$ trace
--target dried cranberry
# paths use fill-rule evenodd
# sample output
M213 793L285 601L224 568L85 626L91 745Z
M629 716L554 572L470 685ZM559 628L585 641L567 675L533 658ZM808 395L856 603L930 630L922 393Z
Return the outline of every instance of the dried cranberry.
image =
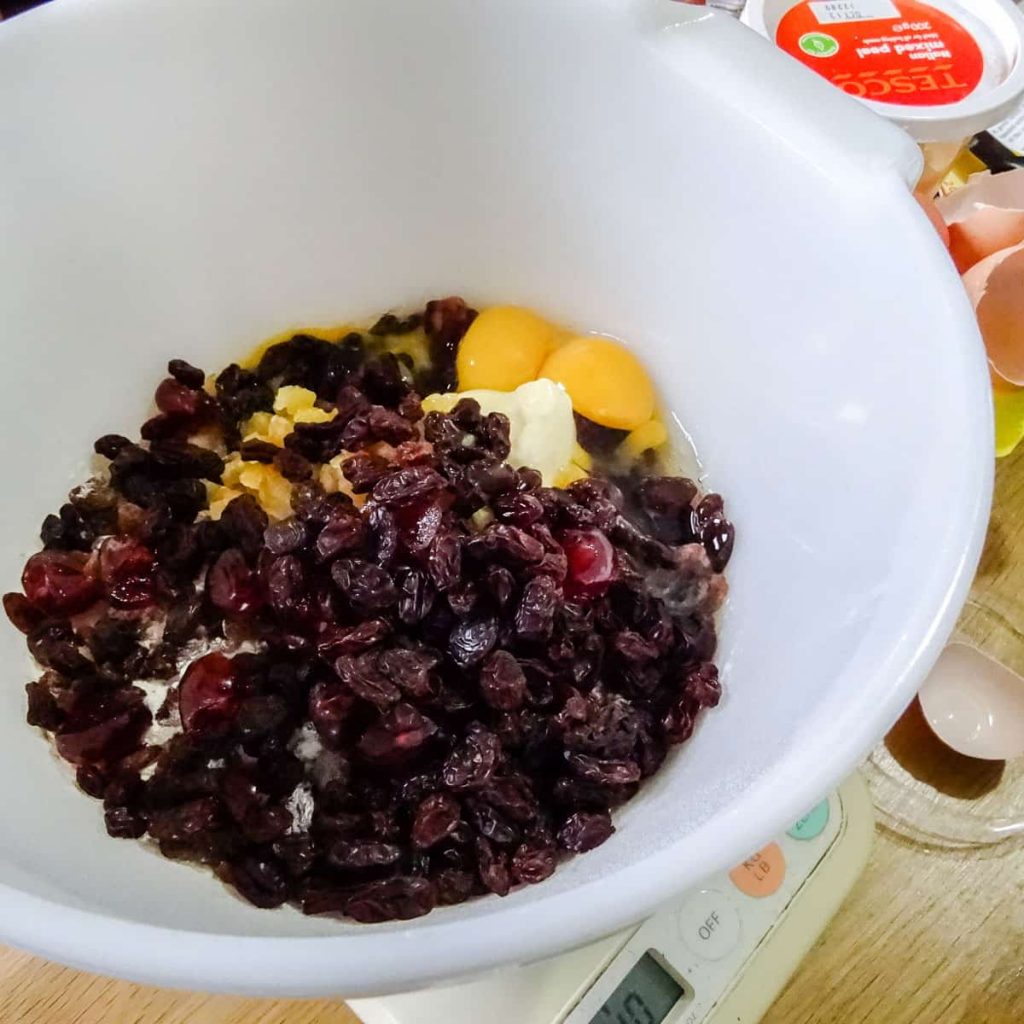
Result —
M173 378L167 378L161 382L156 391L155 398L156 405L162 413L174 416L191 418L197 415L205 406L209 399L205 392L184 385Z
M600 530L570 530L563 533L561 543L568 561L568 574L566 580L566 591L575 595L590 598L603 594L616 576L615 550L606 536Z
M437 724L407 703L399 703L382 717L378 723L370 727L359 740L357 747L362 756L371 764L384 765L398 764L418 754L426 743L438 730Z
M230 548L218 556L208 572L206 584L210 598L215 607L227 614L243 615L258 609L263 602L257 578L249 567L243 554L238 548Z
M80 553L47 550L36 554L28 559L21 580L26 597L33 606L46 614L67 615L83 611L94 603L99 596L99 586L96 580L85 572L86 558Z
M184 672L179 689L179 707L183 725L186 731L214 735L222 733L229 729L237 712L240 698L237 691L235 666L230 658L219 652L213 652L193 661Z
M12 624L24 634L28 634L42 623L44 616L38 609L34 608L24 595L16 592L3 594L3 608Z
M60 725L56 741L58 753L66 760L74 764L116 760L138 747L144 732L151 720L151 714L141 701L125 691L111 695L101 693L78 700L72 710ZM133 692L141 699L140 691Z

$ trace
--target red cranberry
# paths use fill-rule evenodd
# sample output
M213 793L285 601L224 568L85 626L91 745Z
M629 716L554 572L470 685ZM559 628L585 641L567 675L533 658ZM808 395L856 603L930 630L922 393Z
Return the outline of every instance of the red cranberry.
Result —
M228 614L244 614L255 609L263 602L257 577L250 569L241 551L234 547L223 552L209 570L207 581L207 586L212 603L221 611Z
M152 568L154 563L154 556L146 546L131 538L111 537L102 542L99 548L97 560L97 574L102 582L110 584L129 576L144 574Z
M179 696L179 707L183 725L186 731L211 734L223 733L228 729L238 709L239 697L235 687L235 670L232 660L220 652L213 652L193 661L186 670L181 681Z
M115 606L127 609L137 609L149 606L154 600L154 556L148 547L131 538L110 537L101 543L95 562L99 578L106 586L109 599Z
M22 593L12 592L3 595L3 608L9 619L22 633L29 634L43 621L44 617L39 610L34 607Z
M94 603L99 596L99 587L96 580L84 572L86 558L83 553L46 550L31 556L26 564L22 577L22 585L26 596L33 606L48 614L72 614L83 611Z
M187 387L172 378L166 378L158 387L155 394L155 402L160 411L167 414L187 417L191 417L197 414L202 406L204 395L202 391Z
M580 596L589 597L600 596L614 579L616 574L615 553L613 545L600 530L568 530L562 535L561 542L568 561L568 571L565 589Z

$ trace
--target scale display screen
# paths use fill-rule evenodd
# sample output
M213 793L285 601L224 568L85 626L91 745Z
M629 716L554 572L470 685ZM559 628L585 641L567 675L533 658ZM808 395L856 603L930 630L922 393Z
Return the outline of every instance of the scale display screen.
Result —
M591 1020L590 1024L661 1024L687 991L658 962L649 951L641 957L619 984Z

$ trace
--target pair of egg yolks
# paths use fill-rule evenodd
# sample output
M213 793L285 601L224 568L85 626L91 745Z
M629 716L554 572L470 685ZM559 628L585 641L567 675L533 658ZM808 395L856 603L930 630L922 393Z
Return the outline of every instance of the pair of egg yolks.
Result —
M609 339L597 337L576 337L561 343L561 332L531 311L517 307L503 306L486 309L475 319L460 344L456 366L460 390L486 389L508 392L530 381L545 377L562 385L570 396L574 410L599 425L622 430L633 430L652 420L655 404L654 388L643 366L625 347Z

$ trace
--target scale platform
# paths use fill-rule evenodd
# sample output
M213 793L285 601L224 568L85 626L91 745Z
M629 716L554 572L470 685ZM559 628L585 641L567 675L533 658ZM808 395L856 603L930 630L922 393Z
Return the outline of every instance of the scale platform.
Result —
M520 967L505 968L468 983L381 998L351 1001L349 1005L365 1024L531 1024L756 1024L845 898L867 861L874 830L872 807L862 779L856 774L775 840L730 871L714 876L643 923L557 958Z

